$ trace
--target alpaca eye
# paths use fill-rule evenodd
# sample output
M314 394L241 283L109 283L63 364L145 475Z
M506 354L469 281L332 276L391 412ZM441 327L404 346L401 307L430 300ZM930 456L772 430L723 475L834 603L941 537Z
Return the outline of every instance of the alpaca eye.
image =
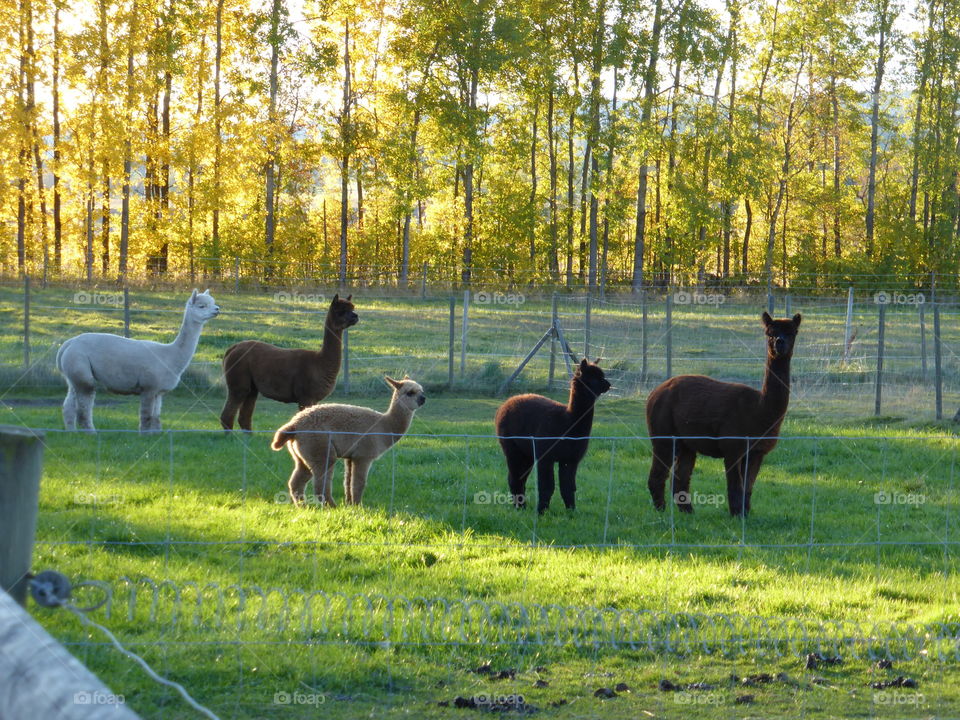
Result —
M409 396L411 396L415 395L415 391L411 390L407 392L408 397Z

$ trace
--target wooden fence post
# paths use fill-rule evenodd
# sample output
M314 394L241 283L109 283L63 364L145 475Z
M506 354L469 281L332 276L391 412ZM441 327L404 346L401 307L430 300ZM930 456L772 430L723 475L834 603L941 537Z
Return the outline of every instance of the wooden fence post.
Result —
M342 370L344 378L344 390L345 394L350 394L350 367L349 358L350 354L349 347L349 328L343 330L343 349Z
M23 367L26 371L30 366L30 279L29 275L24 275L24 297L23 301L24 305L23 334Z
M925 330L925 303L920 303L919 306L920 341L921 359L921 373L922 381L925 382L927 375L927 352Z
M875 395L875 415L879 416L881 412L882 379L884 352L885 316L886 304L880 304L878 316L878 335L877 358L876 380Z
M38 509L38 497L42 463L44 434L29 429L10 426L0 426L0 588L6 591L22 606L25 602L28 587L27 574L31 571L32 555Z
M934 302L933 308L934 312L934 348L935 370L936 413L936 419L941 421L942 417L943 394L942 396L942 358L940 316L940 312L939 303Z
M553 389L556 358L557 336L556 329L558 320L557 305L557 294L553 293L552 297L551 326L551 337L549 363L548 378L548 389Z
M421 298L425 300L426 296L427 280L429 263L424 260L421 279Z
M123 293L124 323L124 338L130 338L130 311L129 290L127 286L124 286Z
M641 290L641 321L642 351L641 382L646 382L648 371L648 311L646 299L646 290Z
M853 287L849 286L848 291L844 339L843 358L843 362L845 366L849 361L849 357L852 334L853 293Z
M466 359L468 336L468 323L470 299L470 291L465 289L463 297L462 325L461 332L461 344L460 373L461 379L465 377L466 363Z
M585 301L585 315L584 338L584 346L583 357L588 358L590 355L590 349L591 317L592 309L591 296L587 294Z

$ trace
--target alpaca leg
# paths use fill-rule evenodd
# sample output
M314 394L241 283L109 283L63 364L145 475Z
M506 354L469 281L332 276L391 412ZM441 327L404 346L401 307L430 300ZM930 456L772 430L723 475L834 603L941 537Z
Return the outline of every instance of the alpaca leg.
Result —
M154 431L154 418L153 414L155 405L156 394L145 392L141 394L140 415L140 433L148 433Z
M661 511L665 510L665 502L664 493L666 480L674 463L674 441L670 439L657 439L652 441L653 447L652 462L648 480L648 486L655 508Z
M332 489L333 473L336 463L336 458L332 457L325 465L315 463L311 466L313 471L313 492L318 502L322 502L329 507L337 507L332 497Z
M538 500L537 507L538 513L543 514L549 506L555 488L554 469L554 462L550 460L542 459L537 462L538 480Z
M344 504L353 504L353 484L354 462L351 458L344 458Z
M295 442L290 442L287 446L294 463L294 467L288 482L288 488L292 502L296 505L302 505L304 502L304 489L307 483L312 478L312 473L309 467L300 456Z
M151 429L158 432L162 430L161 421L161 415L163 399L163 395L159 392L154 399L152 410L152 424Z
M571 510L575 509L576 478L577 464L572 462L559 463L559 487L561 495L566 507Z
M252 431L252 418L257 400L258 396L258 392L254 389L242 402L239 412L238 422L242 430Z
M759 453L754 453L750 458L746 472L746 489L744 497L744 515L749 514L751 507L751 501L752 493L764 456Z
M727 495L729 512L733 516L739 515L742 508L742 502L745 477L745 464L743 456L739 453L725 458L725 466L727 481Z
M534 463L533 458L519 452L515 446L511 446L509 450L505 450L508 472L508 486L514 505L521 509L526 507L526 484Z
M244 396L229 392L220 416L221 425L226 430L232 430L234 425L235 418L244 400Z
M95 391L92 389L82 389L76 392L77 414L77 422L81 430L89 432L95 432L95 428L93 422L93 410L95 399Z
M76 430L78 406L77 395L72 386L68 384L68 391L63 406L63 418L65 429L71 431Z
M358 505L362 504L362 498L369 470L372 464L373 460L369 458L358 458L353 460L352 465L351 480L352 486L351 503Z
M696 452L689 448L679 445L672 487L674 500L679 510L686 513L693 513L692 499L689 491L692 472L696 461Z

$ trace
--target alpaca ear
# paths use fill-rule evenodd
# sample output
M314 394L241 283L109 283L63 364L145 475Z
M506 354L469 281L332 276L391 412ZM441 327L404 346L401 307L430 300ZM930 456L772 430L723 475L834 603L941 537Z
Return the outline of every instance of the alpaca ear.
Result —
M792 319L795 326L795 327L799 327L800 326L802 317L800 313L798 313L794 315Z
M190 300L191 303L195 302L198 294L198 292L196 288L194 288L191 295Z
M597 357L594 361L595 366L596 365L599 365L601 361L602 358L601 357Z
M385 382L389 384L392 388L397 389L402 385L402 381L398 381L388 376L384 376Z
M579 366L580 371L585 371L588 367L589 366L589 362L587 358L583 358Z
M352 294L351 294L347 296L346 301L349 302L352 300Z
M338 302L339 300L339 295L337 292L332 299L332 304Z
M762 321L765 326L770 326L773 321L771 317L768 312L764 311L762 315Z

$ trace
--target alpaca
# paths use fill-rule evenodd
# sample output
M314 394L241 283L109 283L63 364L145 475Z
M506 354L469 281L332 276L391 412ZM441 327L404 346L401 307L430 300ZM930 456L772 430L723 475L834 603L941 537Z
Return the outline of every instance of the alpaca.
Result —
M575 508L576 477L577 468L587 451L597 398L611 388L600 366L583 358L571 381L569 399L565 405L539 395L529 394L514 396L501 405L495 416L495 429L508 466L508 485L515 505L519 508L526 508L525 488L528 476L536 463L538 480L538 495L537 510L541 515L547 509L554 491L554 464L558 462L560 492L566 507L571 510Z
M684 375L671 378L654 389L647 401L647 423L653 446L653 456L648 485L655 508L665 510L665 482L672 466L674 470L673 492L676 504L682 512L693 513L689 492L690 479L697 453L725 460L729 513L734 516L749 514L753 487L763 459L777 444L780 427L788 408L790 385L790 363L801 318L799 313L791 319L774 320L765 311L762 316L767 344L767 356L763 387L758 391L744 384L724 382L700 375Z
M300 410L320 402L333 391L341 365L343 331L357 323L359 319L351 302L352 294L343 299L335 294L325 319L323 345L319 351L300 349L285 349L263 342L250 340L237 343L226 350L222 361L227 390L227 398L220 417L224 430L231 430L239 409L238 421L242 430L252 430L252 417L259 393L283 403L297 403Z
M332 472L338 458L344 458L344 476L345 504L360 504L371 465L403 436L409 428L415 411L426 402L423 387L408 377L399 381L385 376L385 381L394 389L389 409L384 414L367 408L341 404L326 404L313 406L299 412L286 424L276 431L272 444L274 451L286 445L294 461L294 468L288 483L291 498L295 504L303 504L305 483L313 477L313 494L328 506L335 507L332 495Z
M175 340L168 344L132 339L105 333L85 333L69 339L61 345L56 356L56 366L66 379L68 390L63 406L63 419L67 430L81 429L91 432L95 431L92 415L97 382L109 392L120 394L137 394L141 395L140 432L148 432L161 430L160 416L163 395L176 387L196 350L201 332L206 322L219 314L219 310L208 290L201 294L195 289L186 304L182 325Z

